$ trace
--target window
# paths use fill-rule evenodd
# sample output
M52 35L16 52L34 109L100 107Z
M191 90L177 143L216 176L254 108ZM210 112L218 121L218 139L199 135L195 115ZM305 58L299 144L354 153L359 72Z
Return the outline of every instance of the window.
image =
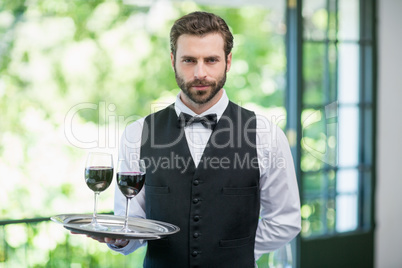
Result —
M288 112L293 111L289 116L289 133L294 133L296 137L293 149L297 159L297 169L300 181L302 208L302 230L300 239L299 256L301 267L328 267L328 263L336 267L344 267L353 264L373 266L373 195L374 173L374 118L375 106L374 97L375 73L373 52L375 47L374 38L374 2L353 0L306 0L297 2L299 6L290 5L288 14L289 40L298 40L299 46L288 43L288 75L289 85ZM352 246L355 241L360 241L358 248ZM339 254L325 254L336 249ZM362 257L364 251L369 254Z

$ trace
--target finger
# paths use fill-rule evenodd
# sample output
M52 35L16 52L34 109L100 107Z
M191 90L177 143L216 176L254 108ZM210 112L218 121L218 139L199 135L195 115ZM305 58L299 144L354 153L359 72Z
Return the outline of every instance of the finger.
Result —
M123 247L127 245L129 241L126 239L116 239L115 244L117 246L123 246Z
M108 237L105 237L104 240L105 242L110 244L114 244L116 240L112 238Z
M102 243L104 243L104 239L97 237L91 237L92 239Z

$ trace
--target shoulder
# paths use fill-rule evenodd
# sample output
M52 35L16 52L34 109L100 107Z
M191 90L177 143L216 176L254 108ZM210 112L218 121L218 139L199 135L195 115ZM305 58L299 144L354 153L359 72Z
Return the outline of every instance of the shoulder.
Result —
M141 139L142 131L145 119L145 117L143 117L136 120L132 118L131 120L127 120L125 121L126 127L124 127L124 130L121 136L121 145L134 144L138 143Z
M125 122L126 126L124 126L124 132L130 133L132 132L136 132L142 129L147 120L148 121L153 117L162 117L167 114L168 114L173 111L174 113L174 105L172 104L162 109L152 113L144 117L138 118L140 117L133 117L125 119L124 124Z
M282 129L275 123L270 120L270 119L263 115L257 114L256 119L257 145L261 148L272 150L276 150L281 147L288 146L288 141L286 135Z
M128 132L129 133L137 131L141 129L142 129L146 117L142 117L132 122L127 122L127 124L125 128L124 127L124 132Z
M170 105L152 113L145 117L145 121L147 121L151 119L157 118L161 118L168 117L172 113L176 114L175 108L174 104L170 104Z
M228 108L231 109L232 112L236 112L239 113L239 112L244 115L247 115L251 117L255 117L256 116L255 112L247 109L231 101L229 101Z

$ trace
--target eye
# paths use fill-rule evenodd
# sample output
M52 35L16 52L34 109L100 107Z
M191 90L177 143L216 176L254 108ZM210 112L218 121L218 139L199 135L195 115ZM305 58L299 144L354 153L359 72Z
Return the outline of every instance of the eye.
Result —
M205 62L213 64L214 63L218 62L218 59L216 58L209 58L205 60L207 61Z
M196 61L193 59L183 59L183 62L186 63L193 63Z

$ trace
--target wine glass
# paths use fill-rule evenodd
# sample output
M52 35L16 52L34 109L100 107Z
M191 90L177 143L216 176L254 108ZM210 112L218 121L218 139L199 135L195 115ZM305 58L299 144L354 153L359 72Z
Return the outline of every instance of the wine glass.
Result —
M121 192L126 198L126 210L124 226L120 231L125 233L130 232L135 232L134 230L130 230L128 226L128 221L129 207L131 199L139 193L142 188L144 184L145 180L146 169L144 160L131 160L127 164L125 160L120 160L118 164L117 177L117 184Z
M101 231L107 230L108 228L99 224L97 221L97 217L96 213L97 209L97 202L99 194L110 186L113 178L113 158L111 154L105 153L94 152L90 152L87 158L85 170L85 179L86 183L91 190L94 191L94 209L93 213L92 222L88 224L82 225L80 227L88 228L92 230Z

